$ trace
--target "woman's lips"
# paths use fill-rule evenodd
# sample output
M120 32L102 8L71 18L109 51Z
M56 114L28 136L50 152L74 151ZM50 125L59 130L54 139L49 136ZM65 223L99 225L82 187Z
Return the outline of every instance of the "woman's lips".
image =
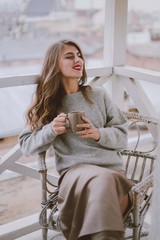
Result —
M80 71L82 69L81 65L75 65L73 68L76 70Z

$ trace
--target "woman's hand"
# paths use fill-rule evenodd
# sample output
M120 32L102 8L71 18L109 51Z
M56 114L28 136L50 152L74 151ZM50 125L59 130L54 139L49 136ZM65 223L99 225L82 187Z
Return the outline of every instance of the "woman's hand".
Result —
M66 131L66 117L67 115L63 113L59 114L56 118L54 118L51 124L52 130L56 135L64 134Z
M83 128L85 129L77 132L75 133L78 134L81 138L92 139L96 141L98 141L100 139L100 135L99 130L95 127L94 126L90 121L90 120L85 117L82 117L82 119L83 119L85 123L81 124L79 124L78 123L77 128Z

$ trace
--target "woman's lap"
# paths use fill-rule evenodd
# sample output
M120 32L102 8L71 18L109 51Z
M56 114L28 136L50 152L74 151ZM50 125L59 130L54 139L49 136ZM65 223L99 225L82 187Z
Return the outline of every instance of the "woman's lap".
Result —
M61 218L61 224L62 230L67 239L71 240L75 240L79 237L87 234L110 230L111 231L123 231L123 219L120 206L120 203L131 187L131 184L122 173L118 172L105 168L92 165L84 164L80 164L68 170L60 180L60 187L58 203L58 207L60 212Z

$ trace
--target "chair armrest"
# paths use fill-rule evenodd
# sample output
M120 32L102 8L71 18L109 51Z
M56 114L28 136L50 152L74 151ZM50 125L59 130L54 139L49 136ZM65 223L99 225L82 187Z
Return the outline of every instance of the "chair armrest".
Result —
M152 172L149 176L144 179L139 183L138 183L134 186L132 187L132 191L138 194L139 193L143 192L144 191L150 187L153 186L153 174Z
M150 205L151 195L152 195L152 191L147 193L148 189L153 186L153 174L152 172L149 176L144 179L139 183L132 187L133 199L133 213L132 211L133 217L133 221L132 226L135 229L142 225L143 224L146 213Z
M47 171L46 160L46 152L41 152L43 153L39 153L38 156L38 160L39 172L42 172L40 173L45 172Z

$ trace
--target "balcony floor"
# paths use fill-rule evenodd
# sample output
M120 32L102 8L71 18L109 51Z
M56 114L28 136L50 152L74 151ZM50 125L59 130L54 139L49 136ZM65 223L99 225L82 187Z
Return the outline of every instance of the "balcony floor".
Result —
M36 240L40 240L42 239L42 235L41 230L39 230L37 231L22 237L15 239L16 240L29 240L27 239ZM65 238L60 234L62 233L58 233L53 231L49 231L48 234L48 240L65 240Z
M42 238L41 230L40 230L38 231L37 231L33 233L27 235L20 238L14 239L17 240L26 240L30 239L35 240L41 240ZM54 232L49 231L48 234L48 240L65 240L65 239L60 233ZM142 240L148 240L148 237L144 237L142 238L140 239Z

